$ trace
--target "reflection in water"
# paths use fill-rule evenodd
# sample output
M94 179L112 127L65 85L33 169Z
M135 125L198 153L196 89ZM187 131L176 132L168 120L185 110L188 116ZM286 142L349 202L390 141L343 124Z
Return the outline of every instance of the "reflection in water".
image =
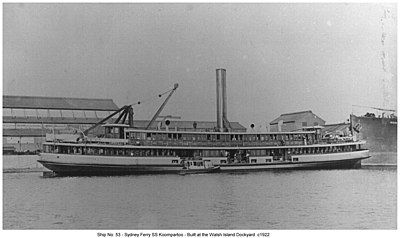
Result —
M112 177L83 177L41 178L39 173L3 174L4 204L3 218L4 229L190 229L396 229L396 194L397 184L396 169L378 168L369 168L355 170L335 170L264 172L233 174L203 174L183 176L173 175L155 175Z

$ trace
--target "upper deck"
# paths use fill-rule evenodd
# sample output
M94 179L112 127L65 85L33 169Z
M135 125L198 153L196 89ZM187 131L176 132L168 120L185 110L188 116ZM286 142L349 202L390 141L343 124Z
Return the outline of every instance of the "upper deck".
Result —
M318 144L335 143L333 140L327 141L323 141L319 131L308 131L286 132L214 132L195 132L173 131L154 131L130 129L126 129L124 139L127 139L129 144L148 146L179 146L202 147L239 147L286 146L297 146ZM342 140L336 142L341 143L347 142Z
M200 132L178 131L143 130L132 128L128 128L124 126L110 125L106 127L106 134L101 138L85 138L84 144L123 145L127 146L160 147L201 148L214 147L226 148L233 147L277 147L322 145L333 144L340 144L354 142L350 139L344 140L323 140L319 131L274 132ZM78 139L79 135L65 137L63 138L49 134L46 141L53 141L73 143L83 143Z

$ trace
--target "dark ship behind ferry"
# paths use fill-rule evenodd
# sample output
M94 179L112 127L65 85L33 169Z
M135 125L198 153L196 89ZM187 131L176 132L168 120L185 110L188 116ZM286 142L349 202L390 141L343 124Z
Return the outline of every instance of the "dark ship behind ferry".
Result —
M395 114L395 110L390 109L374 108L369 108L382 113L377 114L368 112L361 116L357 115L351 114L350 118L350 122L358 134L359 138L366 141L366 147L370 150L372 157L364 162L368 163L386 165L397 164L397 115Z

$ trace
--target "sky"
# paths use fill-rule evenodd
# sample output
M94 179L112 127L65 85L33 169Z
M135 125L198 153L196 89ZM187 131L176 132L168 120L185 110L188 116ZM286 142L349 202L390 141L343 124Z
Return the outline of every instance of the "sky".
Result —
M311 110L328 123L344 122L351 112L364 114L366 109L356 108L351 105L360 105L393 109L397 107L397 60L396 30L397 13L395 4L315 4L285 4L281 3L247 4L31 4L3 4L3 95L14 95L95 98L110 98L119 106L142 101L141 105L134 105L135 119L150 119L165 98L157 95L172 88L175 82L180 85L161 114L179 116L184 120L216 121L216 68L227 69L228 120L239 122L247 128L253 122L260 129L283 113Z

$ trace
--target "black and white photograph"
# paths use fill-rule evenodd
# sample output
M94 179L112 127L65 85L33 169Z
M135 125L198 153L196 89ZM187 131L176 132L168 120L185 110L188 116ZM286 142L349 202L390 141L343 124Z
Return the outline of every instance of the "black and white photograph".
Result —
M364 2L299 3L267 2L246 3L232 2L118 2L6 2L2 4L3 37L2 92L2 143L2 228L7 237L21 230L42 230L58 232L65 230L92 231L87 237L191 238L196 237L266 238L288 230L311 231L397 230L397 3Z

